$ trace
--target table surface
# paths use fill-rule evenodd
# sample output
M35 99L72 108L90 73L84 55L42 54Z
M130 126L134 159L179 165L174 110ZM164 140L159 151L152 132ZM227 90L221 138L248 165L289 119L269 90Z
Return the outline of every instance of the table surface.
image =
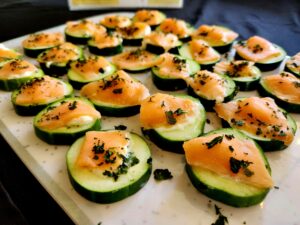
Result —
M254 34L260 35L281 46L285 49L290 56L300 51L299 45L300 35L300 1L288 1L274 0L271 2L268 0L253 1L241 0L214 0L210 1L206 0L185 0L183 9L171 9L161 10L171 17L182 18L197 27L201 24L218 24L227 26L234 30L240 34L240 39L245 39ZM74 224L31 174L21 161L15 154L5 140L0 136L0 224L49 224ZM67 1L55 0L46 0L42 1L34 0L2 0L0 3L0 42L8 40L19 36L37 31L61 24L68 20L73 20L112 11L122 11L122 9L103 10L95 11L69 11L67 5Z

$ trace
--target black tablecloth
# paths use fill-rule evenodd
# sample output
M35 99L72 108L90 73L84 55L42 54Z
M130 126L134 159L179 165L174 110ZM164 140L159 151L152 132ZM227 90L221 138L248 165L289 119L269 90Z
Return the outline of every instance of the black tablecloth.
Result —
M170 17L176 17L184 19L197 27L201 24L216 24L228 26L240 34L240 39L245 39L253 35L260 35L281 46L291 55L300 51L300 46L298 43L300 39L300 1L295 0L291 1L275 0L237 0L185 0L184 8L180 9L170 9L162 10ZM0 139L0 224L62 224L73 224L67 216L30 173L3 139ZM68 20L72 20L107 12L123 10L81 11L68 11L67 2L62 0L0 0L0 42L57 25L61 24Z

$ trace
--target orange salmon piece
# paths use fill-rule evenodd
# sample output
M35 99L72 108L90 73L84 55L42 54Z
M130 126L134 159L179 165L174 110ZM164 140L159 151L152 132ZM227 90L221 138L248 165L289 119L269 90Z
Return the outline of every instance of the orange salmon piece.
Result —
M187 163L192 166L201 167L216 173L221 176L232 178L238 182L243 182L261 188L270 188L274 185L272 179L267 169L266 169L264 161L253 141L247 140L241 140L235 137L227 138L226 135L218 134L211 134L211 135L199 137L188 141L184 142L183 146ZM231 158L241 161L248 162L247 171L241 168L237 171L232 171L230 162ZM219 138L220 142L211 147L209 145L215 138Z

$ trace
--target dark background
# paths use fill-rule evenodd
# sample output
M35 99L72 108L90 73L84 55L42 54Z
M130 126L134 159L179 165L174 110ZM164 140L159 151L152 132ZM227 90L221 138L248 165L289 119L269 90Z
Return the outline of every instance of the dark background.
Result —
M170 9L162 10L167 16L180 18L185 20L197 27L201 24L215 24L227 26L240 34L240 39L245 39L253 35L259 35L283 47L289 55L296 54L300 49L300 1L266 0L185 0L183 9ZM6 225L41 224L45 225L62 224L66 225L73 224L68 217L29 172L2 137L0 137L0 224ZM106 12L121 11L117 9L93 11L68 11L67 0L0 0L0 42L57 25L63 24L65 21L78 19ZM130 11L128 8L122 11Z

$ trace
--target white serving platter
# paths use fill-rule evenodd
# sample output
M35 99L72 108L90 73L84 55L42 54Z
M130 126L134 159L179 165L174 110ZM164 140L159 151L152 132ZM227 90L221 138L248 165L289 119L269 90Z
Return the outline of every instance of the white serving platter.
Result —
M134 195L121 201L110 204L98 204L87 200L79 195L72 187L69 181L66 167L65 156L69 146L55 146L44 143L35 136L32 123L34 117L23 117L16 115L10 100L10 92L0 91L0 129L1 133L22 161L41 184L76 224L85 225L138 225L142 224L155 225L208 225L214 223L217 218L214 208L214 203L221 208L223 213L228 219L230 225L252 224L257 225L283 225L300 224L300 176L300 131L297 132L293 143L285 150L267 154L272 170L272 176L278 189L273 187L262 204L246 208L234 208L212 200L197 191L192 185L188 178L184 169L184 156L163 151L148 141L152 151L153 161L153 170L157 168L168 168L174 176L171 180L156 182L152 175L147 185ZM117 125L123 124L127 126L127 130L141 134L139 123L139 115L126 118L115 118L103 117L102 129L112 129ZM150 73L131 75L143 82L149 88L151 93L158 92L151 80ZM206 124L205 130L207 131L221 127L220 122L214 113L207 113L207 117L211 120L210 124ZM22 52L21 43L25 36L2 43L9 47ZM240 92L237 97L244 97L258 95L254 92ZM44 31L64 31L64 24ZM297 122L298 131L300 125L300 115L291 114ZM106 14L89 18L94 21L99 21ZM132 16L132 13L117 13L123 15ZM33 62L33 59L28 59Z

